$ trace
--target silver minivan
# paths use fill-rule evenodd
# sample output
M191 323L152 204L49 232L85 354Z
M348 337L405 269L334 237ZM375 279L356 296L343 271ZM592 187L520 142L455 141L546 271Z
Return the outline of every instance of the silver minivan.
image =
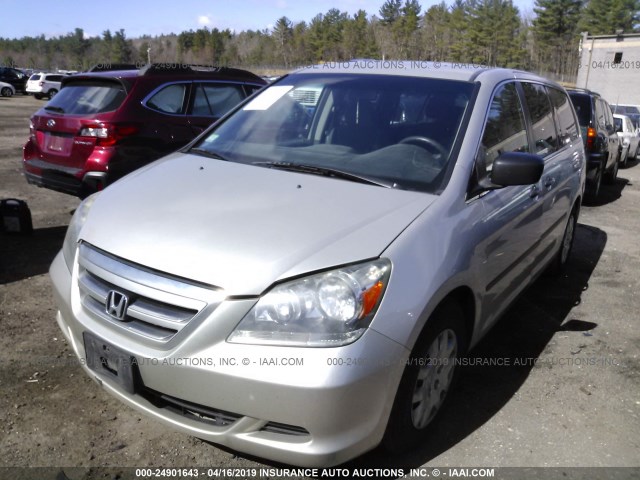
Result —
M183 432L259 457L300 466L329 466L341 463L382 444L397 449L419 443L448 398L462 357L489 329L521 291L546 269L562 270L570 253L585 183L585 151L572 104L562 86L526 72L463 65L364 60L311 66L283 77L238 106L187 147L137 171L87 199L76 209L61 250L50 269L58 306L57 321L88 375L119 400Z

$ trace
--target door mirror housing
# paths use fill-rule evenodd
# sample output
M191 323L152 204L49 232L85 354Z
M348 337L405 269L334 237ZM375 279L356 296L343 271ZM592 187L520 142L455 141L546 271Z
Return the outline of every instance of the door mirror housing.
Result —
M538 155L529 153L513 152L505 152L498 157L493 163L491 175L491 183L497 186L502 186L529 185L537 183L541 178L544 167L544 159Z

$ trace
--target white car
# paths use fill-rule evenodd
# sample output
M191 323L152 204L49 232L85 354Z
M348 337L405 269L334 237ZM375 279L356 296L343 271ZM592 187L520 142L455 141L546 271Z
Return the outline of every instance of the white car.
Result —
M34 95L38 100L45 96L51 99L60 89L63 75L59 74L53 74L40 72L32 75L27 82L26 88L26 92Z
M0 82L0 96L5 97L10 97L14 95L15 93L15 87L12 85L8 83L2 82Z
M626 167L629 158L637 160L640 154L640 129L636 129L628 116L619 114L613 114L616 131L622 142L622 147L621 166ZM625 156L625 151L627 152Z

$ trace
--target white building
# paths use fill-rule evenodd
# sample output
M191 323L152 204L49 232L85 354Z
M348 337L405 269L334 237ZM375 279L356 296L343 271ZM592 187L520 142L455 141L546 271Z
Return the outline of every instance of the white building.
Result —
M580 52L581 60L577 78L577 87L584 88L597 92L601 95L611 104L640 105L640 33L590 36L584 32L580 44Z

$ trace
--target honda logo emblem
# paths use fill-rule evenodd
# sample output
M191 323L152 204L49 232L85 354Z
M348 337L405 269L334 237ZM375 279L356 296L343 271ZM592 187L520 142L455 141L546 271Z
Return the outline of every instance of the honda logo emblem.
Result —
M56 125L56 123L54 119L49 119L47 122L47 127L52 128Z
M123 293L114 290L110 290L107 295L106 304L106 313L115 319L121 321L125 319L127 309L129 301L129 298Z

